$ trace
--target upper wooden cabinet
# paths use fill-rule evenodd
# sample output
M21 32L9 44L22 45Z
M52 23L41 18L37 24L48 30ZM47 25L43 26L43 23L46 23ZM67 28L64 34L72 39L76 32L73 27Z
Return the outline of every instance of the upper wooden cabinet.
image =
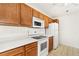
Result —
M59 23L59 21L57 19L54 21L50 18L48 16L44 15L36 10L32 8L25 4L13 3L3 3L1 4L0 5L0 24L7 24L20 25L28 27L32 27L32 20L33 16L34 16L41 19L45 21L45 28L47 28L49 23L55 22Z
M12 3L3 3L1 4L0 5L0 23L15 24L20 24L20 4Z
M49 23L53 23L53 19L49 18L48 21Z
M33 9L33 16L39 18L39 12L37 10Z
M53 22L59 23L59 20L58 19L54 19Z
M34 8L33 11L33 16L34 16L41 19L42 21L44 19L44 15L36 10Z
M39 17L42 21L44 19L44 15L41 13L39 13Z
M25 4L21 4L21 24L28 27L32 27L32 8L28 6Z
M48 22L48 16L44 16L45 26L45 28L48 28L49 23Z

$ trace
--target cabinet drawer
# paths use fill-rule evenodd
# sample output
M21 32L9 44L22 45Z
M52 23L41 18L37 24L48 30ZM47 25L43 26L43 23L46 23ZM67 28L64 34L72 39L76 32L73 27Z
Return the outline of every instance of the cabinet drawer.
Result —
M20 47L10 50L0 53L0 56L15 56L16 55L24 52L24 47Z
M37 47L37 42L35 42L30 44L29 44L25 46L25 50L32 49L30 48Z

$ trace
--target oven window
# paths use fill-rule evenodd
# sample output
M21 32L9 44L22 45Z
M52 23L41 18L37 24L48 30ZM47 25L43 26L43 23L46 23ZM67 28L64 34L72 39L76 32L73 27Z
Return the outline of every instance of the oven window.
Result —
M47 42L45 42L41 44L41 51L43 51L46 47L47 49Z
M34 21L34 25L39 26L41 26L41 22Z

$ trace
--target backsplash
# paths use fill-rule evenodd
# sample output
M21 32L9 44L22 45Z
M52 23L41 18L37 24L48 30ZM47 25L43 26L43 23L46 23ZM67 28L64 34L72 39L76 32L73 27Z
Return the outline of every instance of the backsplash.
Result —
M21 27L9 26L0 26L0 41L8 40L12 40L14 37L14 39L18 39L24 37L28 37L28 28L26 27Z
M15 40L29 37L29 35L33 35L31 36L35 35L33 34L45 36L45 29L34 28L22 27L8 26L0 26L0 42L8 40Z
M45 29L35 28L29 28L29 37L30 35L34 36L32 35L38 35L36 36L41 35L45 36Z

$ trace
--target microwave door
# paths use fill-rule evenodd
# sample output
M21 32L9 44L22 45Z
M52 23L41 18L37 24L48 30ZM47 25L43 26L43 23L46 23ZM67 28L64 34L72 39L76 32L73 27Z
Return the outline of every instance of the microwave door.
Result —
M42 25L40 21L33 21L33 27L41 27Z
M41 26L41 22L35 21L34 20L34 25L37 26Z

